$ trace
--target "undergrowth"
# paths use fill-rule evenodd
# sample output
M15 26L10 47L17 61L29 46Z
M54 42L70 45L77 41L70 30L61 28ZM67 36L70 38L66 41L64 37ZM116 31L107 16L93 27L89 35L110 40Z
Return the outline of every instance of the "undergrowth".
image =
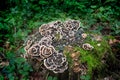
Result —
M107 42L105 37L102 38L102 41L97 41L92 38L88 36L88 37L85 41L85 43L88 43L94 47L93 50L89 51L90 50L86 50L78 46L74 46L73 51L78 52L79 52L80 55L79 60L80 63L85 63L87 67L88 70L87 71L86 77L87 76L91 77L87 80L91 79L90 80L92 79L92 76L94 76L94 72L93 72L94 70L98 71L99 75L98 73L99 76L96 78L100 78L108 74L105 73L101 73L101 71L104 72L106 69L108 65L106 65L104 61L105 61L104 59L106 58L107 59L109 55L109 59L110 57L114 62L115 58L108 43L109 42ZM74 62L73 61L70 55L72 54L72 50L70 53L69 50L66 49L64 52L65 56L66 55L69 65L70 66L72 66L69 68L72 68ZM83 79L85 76L84 74ZM102 71L103 69L104 71Z

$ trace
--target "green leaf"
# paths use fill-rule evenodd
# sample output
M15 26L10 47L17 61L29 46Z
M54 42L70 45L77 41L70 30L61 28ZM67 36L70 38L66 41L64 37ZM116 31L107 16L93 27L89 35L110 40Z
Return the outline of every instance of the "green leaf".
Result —
M43 0L40 0L39 3L39 4L43 5L48 4L48 2Z
M99 9L101 13L102 12L105 10L104 7L100 7Z
M54 3L58 3L60 1L58 0L53 0Z
M24 62L25 62L25 58L19 57L20 58L16 58L15 62L20 64Z
M57 77L55 77L49 76L47 80L58 80Z
M8 76L9 80L15 80L15 78L13 74L12 73L8 74Z
M52 77L53 76L49 76L47 80L53 80Z
M57 80L57 77L54 77L53 80Z
M106 0L105 3L114 2L117 0Z
M90 80L90 76L88 75L84 75L80 77L82 80Z
M89 7L93 8L97 8L97 6L95 5L93 5Z
M4 78L1 74L0 76L0 80L4 80Z
M9 51L9 52L6 53L6 57L9 59L10 59L16 56L15 55L14 53Z

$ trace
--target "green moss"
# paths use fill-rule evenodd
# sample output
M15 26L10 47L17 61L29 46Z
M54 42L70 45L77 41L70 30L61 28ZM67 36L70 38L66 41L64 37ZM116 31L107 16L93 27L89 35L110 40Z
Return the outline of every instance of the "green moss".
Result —
M91 74L92 74L92 70L97 67L100 67L101 65L100 59L94 55L93 51L87 51L81 48L77 47L75 49L80 52L81 57L78 59L82 62L80 63L87 63L88 73Z
M107 54L110 54L112 57L112 53L109 45L107 41L103 38L102 41L97 41L90 38L92 37L88 37L85 41L85 43L88 43L94 47L93 50L89 51L88 50L84 50L83 48L76 46L74 46L74 51L77 51L75 52L79 51L80 55L79 60L81 63L86 63L87 65L87 70L88 68L87 74L92 76L93 72L93 70L99 70L97 71L103 70L106 65L102 62L103 57ZM66 53L67 59L70 65L72 65L72 61L70 57L70 53Z
M65 54L70 68L72 67L73 63L71 56L70 58L70 53L66 51L64 51L64 55Z

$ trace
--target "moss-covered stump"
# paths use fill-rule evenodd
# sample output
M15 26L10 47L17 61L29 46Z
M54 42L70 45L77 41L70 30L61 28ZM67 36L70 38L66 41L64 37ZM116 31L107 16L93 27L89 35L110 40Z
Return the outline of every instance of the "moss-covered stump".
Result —
M114 63L114 57L112 53L112 51L107 41L105 36L100 35L89 32L84 32L81 26L79 21L75 20L69 20L64 22L59 21L51 22L50 23L41 25L38 31L35 33L29 36L25 43L25 50L26 52L25 57L28 61L33 67L35 72L41 72L41 70L46 74L43 79L48 79L48 80L52 77L57 77L58 79L59 80L89 80L98 79L102 77L104 77L103 78L107 76L107 66L106 62L109 60L113 60Z

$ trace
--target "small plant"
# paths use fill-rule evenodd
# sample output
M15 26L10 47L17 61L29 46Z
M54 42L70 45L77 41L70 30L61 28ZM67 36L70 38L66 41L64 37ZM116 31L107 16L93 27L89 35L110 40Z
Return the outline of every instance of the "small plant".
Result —
M113 25L113 27L111 28L113 31L111 34L119 36L120 32L120 23L118 24Z
M4 80L4 75L3 77L0 73L0 80Z
M91 80L89 75L85 75L80 77L81 79L82 80Z
M48 76L47 80L58 80L57 77Z
M4 67L2 70L2 74L3 73L7 76L9 80L20 79L28 79L29 72L33 70L32 69L31 67L26 61L23 57L15 57L14 53L12 52L8 52L6 55L7 60L8 58L9 64L9 65ZM18 75L20 76L17 76Z

